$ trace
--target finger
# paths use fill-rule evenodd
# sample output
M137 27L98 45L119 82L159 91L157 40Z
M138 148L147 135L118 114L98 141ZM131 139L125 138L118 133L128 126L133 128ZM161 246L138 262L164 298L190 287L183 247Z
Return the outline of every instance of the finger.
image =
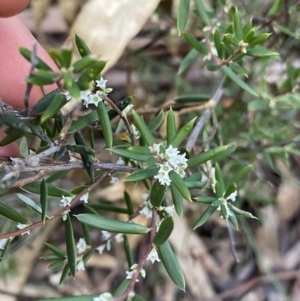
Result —
M15 15L19 13L25 9L28 5L30 1L31 0L0 0L0 17L10 17Z
M0 19L0 98L6 103L16 108L24 108L24 97L26 89L26 76L28 75L30 68L30 63L25 60L21 55L18 48L19 46L23 46L29 49L32 49L33 44L37 42L19 16L15 16L7 19ZM40 44L37 44L37 56L46 62L53 70L58 71L57 67L55 64ZM40 88L34 85L30 95L30 106L32 107L43 95ZM45 90L49 92L57 88L56 85L45 86Z
M0 157L19 157L20 155L19 148L17 144L18 143L13 142L6 146L2 147L0 145ZM0 141L7 136L6 135L6 134L0 131Z

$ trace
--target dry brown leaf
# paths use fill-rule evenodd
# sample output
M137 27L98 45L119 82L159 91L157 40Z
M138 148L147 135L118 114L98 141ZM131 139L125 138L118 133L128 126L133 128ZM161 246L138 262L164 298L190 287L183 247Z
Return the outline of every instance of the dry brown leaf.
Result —
M71 30L70 40L74 43L74 33L81 36L90 48L92 53L99 55L102 60L108 60L105 70L106 71L113 65L115 64L123 52L130 39L132 39L141 29L156 8L160 0L150 0L146 1L142 0L113 0L109 1L101 0L92 0L85 5L79 14ZM78 52L73 59L78 59L79 57Z

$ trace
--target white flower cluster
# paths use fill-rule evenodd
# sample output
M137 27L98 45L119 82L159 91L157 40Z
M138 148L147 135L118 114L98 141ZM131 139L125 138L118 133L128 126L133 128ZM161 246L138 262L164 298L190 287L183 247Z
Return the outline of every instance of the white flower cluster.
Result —
M160 152L161 144L154 144L149 147L153 155L161 159L163 163L157 163L160 167L158 174L153 177L159 180L160 184L169 186L171 184L171 180L169 177L169 172L173 170L182 178L186 177L185 176L185 170L187 167L187 159L185 154L180 154L177 148L175 148L171 145L166 149L164 153Z
M62 199L60 201L60 206L63 207L71 206L71 203L73 199L75 196L72 196L66 197L62 195ZM81 196L79 200L84 202L85 204L89 202L88 201L89 193L87 193L82 196ZM65 221L67 217L68 212L70 212L70 209L68 209L62 213L62 217L63 221Z
M153 206L150 202L151 201L145 201L143 204L143 208L138 212L144 215L148 218L152 218ZM155 208L159 211L164 211L169 215L173 215L174 211L174 205L170 206L161 206L157 208Z
M106 247L107 251L110 251L111 247L111 242L110 238L112 234L110 232L106 231L102 231L102 234L103 240L107 240L108 241L104 244L103 244L96 248L97 251L101 254L102 254ZM124 238L123 239L123 234L119 234L115 235L115 240L119 243L123 242Z
M130 271L126 271L127 277L126 275L126 279L131 279L133 276L136 269L138 265L136 264L135 264L130 267ZM146 271L143 269L140 270L140 274L144 279L146 276ZM136 278L136 282L139 282L138 278L137 280Z
M103 100L103 96L107 96L113 89L111 88L107 88L106 85L107 80L103 80L102 76L100 80L96 80L96 86L100 89L94 93L93 93L89 90L81 91L80 93L80 97L85 105L87 108L89 104L93 104L98 107L98 103ZM72 97L69 92L70 91L67 91L63 93L68 101L72 99Z

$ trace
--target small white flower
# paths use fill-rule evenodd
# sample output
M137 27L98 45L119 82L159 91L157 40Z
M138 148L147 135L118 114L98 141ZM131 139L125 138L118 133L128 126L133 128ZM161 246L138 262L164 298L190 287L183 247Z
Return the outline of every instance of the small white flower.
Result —
M156 261L160 262L160 260L158 256L158 254L156 248L152 248L152 249L148 255L147 260L149 260L153 263L152 264Z
M76 269L78 271L84 271L85 269L84 263L82 259L83 258L80 258L77 264Z
M102 76L100 79L101 80L96 80L95 83L96 81L96 86L103 90L107 89L106 88L106 84L107 80L104 80Z
M133 136L137 139L141 138L140 137L140 133L137 128L136 128L134 124L130 124L132 125L130 126L132 131Z
M111 248L110 236L111 238L111 233L107 231L102 231L102 234L103 240L107 240L106 247L109 252Z
M70 93L69 91L64 91L66 92L62 93L66 98L67 101L69 101L73 99L73 98Z
M117 164L121 165L125 165L124 159L120 157L119 157L116 163Z
M93 298L93 301L111 301L113 298L112 294L107 292L106 292L102 294L101 294L97 297Z
M30 225L18 223L17 228L19 229L23 229L29 226ZM29 235L30 234L30 230L27 231L22 233L22 235L27 234Z
M85 238L80 238L79 241L76 246L78 251L78 253L82 253L86 251L89 247L86 243Z
M127 277L126 275L126 279L132 279L134 271L126 271ZM136 282L139 282L138 278L137 280L136 278Z
M171 182L171 180L168 175L169 174L159 173L153 177L159 180L157 181L159 181L161 185L165 185L170 186Z
M97 251L101 254L102 254L106 247L106 244L104 244L96 248Z
M7 238L3 239L0 239L0 249L4 249L8 240Z
M142 196L143 200L146 201L149 197L149 193L143 193Z
M179 153L178 149L173 147L170 145L165 151L165 156L166 160L168 160L172 158L177 156Z
M123 242L124 240L124 235L120 233L115 236L115 240L119 243Z
M125 109L123 109L122 113L125 115L129 113L130 111L134 106L133 104L130 104L126 106Z
M165 212L170 215L173 215L174 211L174 205L171 206L163 207Z
M87 191L87 193L82 196L81 195L80 201L82 201L87 204L88 202L89 193Z
M215 172L215 168L213 168L215 167L211 168L210 177L212 182L211 185L212 189L214 193L216 192L215 189L216 181Z
M73 197L68 197L62 196L62 199L60 201L60 206L64 207L72 205L71 204L71 200L72 202Z
M119 179L120 178L111 176L110 184L114 184L112 185L119 183Z
M70 209L67 209L69 210L65 210L62 214L61 213L63 221L66 221L68 214L70 211Z
M149 148L152 154L156 155L159 154L161 143L157 143L159 144L154 144L151 146L149 146Z
M97 107L99 102L103 101L103 100L100 95L99 93L94 93L96 94L91 93L91 94L88 95L90 96L85 97L83 100L85 106L88 107L89 104L93 104Z
M148 201L149 202L145 202L143 203L144 207L138 212L144 215L148 218L152 218L152 208L153 208L150 202Z

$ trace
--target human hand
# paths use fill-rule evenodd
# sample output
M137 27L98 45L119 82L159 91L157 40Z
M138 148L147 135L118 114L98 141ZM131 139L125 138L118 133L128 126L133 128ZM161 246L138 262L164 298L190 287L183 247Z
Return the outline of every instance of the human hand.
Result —
M13 1L9 0L0 0L0 97L2 101L15 108L24 108L24 98L26 87L26 76L28 75L30 68L30 63L25 60L21 55L18 49L21 45L31 50L34 43L37 43L37 55L49 65L53 70L57 70L57 66L55 64L40 44L36 41L20 17L15 15L21 12L29 4L29 0L17 0ZM20 157L18 145L16 143L12 143L4 147L0 147L0 157ZM29 102L31 108L43 95L39 87L35 86L31 90ZM46 91L49 92L55 89L55 85L45 86ZM7 135L0 131L0 141Z

